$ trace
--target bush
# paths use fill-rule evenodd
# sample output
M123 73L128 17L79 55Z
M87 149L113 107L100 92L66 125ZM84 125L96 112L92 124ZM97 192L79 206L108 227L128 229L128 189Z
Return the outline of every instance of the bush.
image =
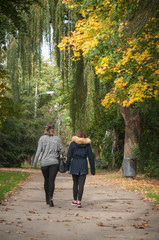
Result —
M142 131L141 138L139 146L139 155L138 166L140 171L150 176L159 176L159 101L153 100L145 101L140 110L141 111Z

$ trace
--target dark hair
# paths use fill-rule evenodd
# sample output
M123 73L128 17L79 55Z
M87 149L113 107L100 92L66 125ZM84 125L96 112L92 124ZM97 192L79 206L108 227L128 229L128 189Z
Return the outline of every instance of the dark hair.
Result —
M83 130L79 130L76 134L77 137L82 138L87 138L86 134Z
M54 128L54 124L51 122L49 122L46 126L44 131L44 135L49 135L50 136L57 135L57 134Z

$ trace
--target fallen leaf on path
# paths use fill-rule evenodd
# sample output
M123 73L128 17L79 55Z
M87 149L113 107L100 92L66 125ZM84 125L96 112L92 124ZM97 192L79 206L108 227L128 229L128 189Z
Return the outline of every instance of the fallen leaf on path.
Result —
M144 229L144 226L142 224L138 224L138 225L133 224L132 226L136 228L137 229Z
M151 220L149 219L145 219L141 217L134 219L136 221L142 221L149 222Z
M58 220L55 222L72 222L72 220L68 219L64 220ZM52 219L51 221L53 221Z
M22 224L18 224L15 226L22 227L24 226Z
M95 223L99 226L103 226L102 227L105 225L101 222L97 222L99 223Z
M48 235L44 232L38 232L42 235Z
M10 225L14 223L12 222L5 222L6 225Z
M124 229L122 228L116 228L116 231L124 231Z
M7 221L2 219L1 218L0 223L3 223Z
M24 234L25 232L26 231L21 231L17 230L16 233L17 234Z
M117 238L114 236L106 236L103 238Z
M111 226L116 229L118 227L115 225Z
M37 213L33 210L30 210L29 213L33 214Z
M61 221L63 222L72 222L72 220L68 219L64 220Z

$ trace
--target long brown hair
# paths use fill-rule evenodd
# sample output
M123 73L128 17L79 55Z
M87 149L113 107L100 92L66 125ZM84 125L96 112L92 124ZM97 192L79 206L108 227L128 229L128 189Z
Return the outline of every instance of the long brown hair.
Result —
M76 134L77 137L82 138L87 138L86 134L83 130L79 130Z
M51 122L47 123L47 124L44 130L44 135L55 136L53 135L57 136L57 134L54 128L54 124Z

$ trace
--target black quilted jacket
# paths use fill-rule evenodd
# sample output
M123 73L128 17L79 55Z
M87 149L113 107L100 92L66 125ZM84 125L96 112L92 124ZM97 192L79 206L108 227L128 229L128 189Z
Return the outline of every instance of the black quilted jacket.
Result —
M92 150L90 145L91 141L89 138L80 138L76 136L74 136L73 138L72 136L72 141L69 147L67 155L66 170L67 171L71 170L70 171L71 174L78 175L88 174L88 165L87 156L90 164L91 172L92 175L95 175L95 167L93 155Z

